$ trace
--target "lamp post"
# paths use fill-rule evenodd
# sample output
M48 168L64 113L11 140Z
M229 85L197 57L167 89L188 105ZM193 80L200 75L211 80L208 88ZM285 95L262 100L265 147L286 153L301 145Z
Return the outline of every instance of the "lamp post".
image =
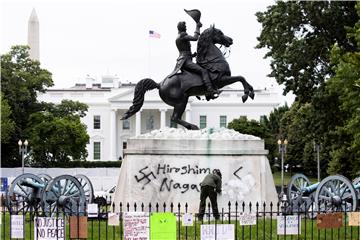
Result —
M279 146L279 153L281 153L281 191L280 196L279 196L281 200L285 200L283 198L285 194L284 193L284 155L286 152L286 147L288 143L287 139L286 138L283 142L280 138L277 142Z
M20 156L21 154L22 162L22 172L24 175L24 161L25 155L27 152L28 141L26 140L25 139L24 143L20 140L18 141L19 151Z
M320 142L320 144L314 141L314 151L316 152L317 168L317 181L320 182L320 151L322 146Z

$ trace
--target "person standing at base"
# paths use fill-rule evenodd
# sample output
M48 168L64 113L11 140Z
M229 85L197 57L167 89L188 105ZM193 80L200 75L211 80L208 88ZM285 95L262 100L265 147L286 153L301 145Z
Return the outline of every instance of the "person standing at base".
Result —
M211 204L213 212L213 215L216 220L219 220L220 215L219 214L217 202L217 193L221 194L222 180L222 175L219 169L214 169L212 173L205 176L204 180L200 183L201 189L200 197L199 216L198 214L199 221L202 221L205 213L206 205L206 201L207 197L209 197Z

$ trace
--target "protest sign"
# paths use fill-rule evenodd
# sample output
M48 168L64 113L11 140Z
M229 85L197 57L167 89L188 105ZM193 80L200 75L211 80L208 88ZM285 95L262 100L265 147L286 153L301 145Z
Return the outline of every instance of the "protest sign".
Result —
M297 235L298 233L301 234L301 228L300 224L301 220L300 216L296 215L291 215L287 216L277 216L277 234L280 235Z
M120 214L119 213L115 213L109 212L108 215L108 225L111 226L118 226L120 225L120 221L119 218Z
M348 212L349 226L360 226L360 212Z
M96 204L89 204L87 205L87 209L88 217L91 218L97 218L98 216L98 205Z
M190 213L185 213L182 217L182 226L193 226L193 215Z
M70 238L73 239L87 239L88 227L88 221L87 216L71 216L69 217L70 231Z
M239 217L239 224L243 226L246 225L256 225L257 219L256 220L256 215L254 214L248 214L244 213L246 214L241 214Z
M204 224L206 225L201 225L201 233L200 231L201 236L201 240L215 240L213 239L222 240L234 240L235 237L234 224L216 224L218 225L212 224L208 224L210 225ZM215 229L215 225L216 227L216 232Z
M340 212L336 213L332 213L318 214L317 217L317 226L319 229L334 228L339 228L343 226L343 214Z
M11 215L11 238L24 238L24 215Z
M170 240L176 240L176 218L174 214L175 213L166 212L162 213L152 213L150 217L150 236L151 240L161 240L165 239Z
M64 240L65 238L65 226L64 219L60 218L52 217L35 217L34 222L34 239L41 240Z
M124 215L124 223L123 221L124 229L124 240L133 240L137 239L148 240L149 238L149 213L145 212L125 212Z

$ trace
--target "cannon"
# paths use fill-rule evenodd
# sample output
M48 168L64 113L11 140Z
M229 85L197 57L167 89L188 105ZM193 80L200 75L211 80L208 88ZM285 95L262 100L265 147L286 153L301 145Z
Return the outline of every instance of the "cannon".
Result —
M359 205L360 193L360 178L357 178L353 183L344 176L338 175L328 176L320 182L312 184L306 176L302 174L297 174L293 176L288 185L287 194L289 205L292 211L299 212L310 212L319 210L321 212L331 211L355 211ZM315 209L310 209L311 206Z
M93 202L93 188L89 179L83 175L75 177L68 175L62 175L52 179L50 176L43 174L36 175L28 173L24 173L13 180L7 192L6 199L6 204L11 214L16 214L21 213L25 214L29 212L43 213L47 216L55 215L62 212L67 215L81 214L80 215L85 214L85 204Z
M39 212L41 207L41 200L42 192L46 184L40 177L29 173L24 174L20 175L13 180L7 191L6 196L6 205L11 213L14 214L21 212L27 213L28 212Z

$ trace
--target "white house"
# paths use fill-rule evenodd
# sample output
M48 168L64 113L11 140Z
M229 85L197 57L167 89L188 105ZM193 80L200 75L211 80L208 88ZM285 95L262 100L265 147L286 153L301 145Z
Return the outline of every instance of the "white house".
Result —
M127 145L127 138L165 127L174 127L170 120L173 111L172 107L165 104L160 98L156 89L146 93L143 107L136 115L127 120L121 121L121 117L132 104L134 89L136 84L128 83L120 83L118 78L111 76L103 76L100 83L95 83L95 79L87 77L86 84L77 84L73 87L66 89L50 89L45 93L39 95L37 100L46 102L59 103L65 99L86 103L89 107L87 114L82 120L86 125L88 133L90 137L90 141L87 148L89 154L87 160L117 160L123 156L123 150ZM246 103L242 103L241 97L244 92L240 89L235 89L228 87L223 90L219 98L211 101L199 100L194 97L190 99L183 117L187 121L197 125L201 128L210 127L226 127L229 122L241 116L246 116L250 119L260 120L261 116L267 115L276 107L280 104L280 97L278 91L273 87L261 89L255 89L255 100L249 98Z

